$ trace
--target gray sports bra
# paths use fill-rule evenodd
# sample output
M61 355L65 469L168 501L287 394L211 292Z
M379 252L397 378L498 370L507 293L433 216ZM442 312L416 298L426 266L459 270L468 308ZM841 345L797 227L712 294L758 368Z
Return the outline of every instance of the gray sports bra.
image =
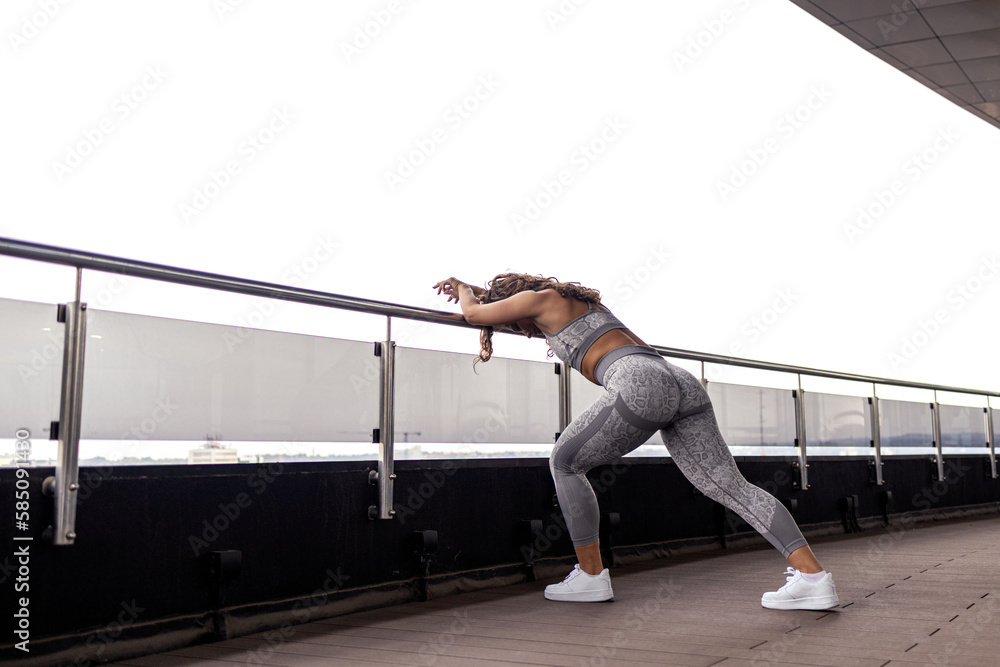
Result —
M556 356L576 370L581 373L582 362L590 346L602 335L609 330L626 328L619 319L608 311L594 310L592 304L588 302L588 311L567 324L554 334L545 334L545 338Z

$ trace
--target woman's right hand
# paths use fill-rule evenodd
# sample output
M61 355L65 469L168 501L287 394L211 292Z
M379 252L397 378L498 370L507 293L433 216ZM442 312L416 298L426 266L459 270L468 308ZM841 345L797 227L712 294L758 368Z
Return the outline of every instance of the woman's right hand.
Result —
M460 298L459 291L462 286L468 286L477 299L486 292L483 288L470 285L456 278L452 277L434 284L433 288L436 289L438 294L445 294L448 298L449 302L453 300L457 303L460 302Z
M457 278L451 277L435 284L432 288L437 289L437 294L446 294L448 302L455 301L457 304L460 300L459 290L465 283Z

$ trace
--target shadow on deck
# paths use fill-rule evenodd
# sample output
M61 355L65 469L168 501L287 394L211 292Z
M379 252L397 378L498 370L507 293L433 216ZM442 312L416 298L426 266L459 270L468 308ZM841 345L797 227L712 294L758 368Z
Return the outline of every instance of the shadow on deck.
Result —
M553 603L542 598L545 582L533 582L359 613L124 661L118 665L223 667L228 664L300 666L319 665L552 665L593 666L637 664L711 666L815 665L881 667L891 665L997 665L1000 642L1000 515L990 515L812 540L813 547L825 567L835 574L841 606L829 612L775 611L760 607L760 593L782 586L785 563L773 549L757 547L695 553L620 567L612 571L615 601L595 604Z

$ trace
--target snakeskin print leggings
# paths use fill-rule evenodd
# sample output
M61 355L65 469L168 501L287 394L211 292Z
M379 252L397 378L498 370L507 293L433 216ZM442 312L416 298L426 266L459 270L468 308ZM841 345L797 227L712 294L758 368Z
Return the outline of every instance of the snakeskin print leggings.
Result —
M658 356L631 354L614 361L603 376L604 395L570 424L558 439L551 456L550 465L560 505L574 546L583 546L599 540L599 509L595 494L586 476L587 471L601 464L608 464L634 450L658 430L674 462L690 482L705 495L731 509L765 537L785 557L807 543L788 511L777 499L742 476L721 434L706 390L693 375Z

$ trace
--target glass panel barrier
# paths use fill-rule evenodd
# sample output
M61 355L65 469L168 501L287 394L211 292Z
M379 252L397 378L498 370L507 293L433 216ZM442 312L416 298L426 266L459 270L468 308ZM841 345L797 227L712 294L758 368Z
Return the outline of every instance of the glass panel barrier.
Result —
M575 370L571 370L570 390L571 396L571 419L575 419L587 409L604 394L604 388L593 383L588 380L580 373Z
M929 403L881 399L878 405L879 411L881 455L926 454L934 454L932 413Z
M6 299L0 299L0 466L14 465L19 460L25 465L54 465L58 442L49 440L51 422L59 420L59 410L64 343L64 324L57 322L57 305ZM16 446L17 441L30 443Z
M764 455L797 456L799 451L795 444L795 409L793 391L733 384L710 382L708 388L722 434L734 455Z
M849 456L868 455L872 453L871 412L867 398L861 397L809 392L804 392L807 449L813 455L842 455ZM820 452L813 447L823 447Z
M397 460L412 458L470 458L478 456L549 456L558 426L558 380L553 363L494 358L473 368L474 355L396 347L395 418L394 441Z
M992 439L990 443L990 451L995 460L995 457L997 448L996 441L997 434L1000 433L1000 410L989 408L990 425L992 432Z
M378 424L379 362L370 343L102 311L89 309L80 459L83 466L103 461L172 463L305 458L377 458L377 446L371 443L371 430ZM465 456L548 456L558 424L558 380L551 363L497 358L473 371L471 355L396 347L396 459ZM34 465L53 465L57 444L49 439L49 424L58 419L64 326L56 321L56 305L0 298L0 465L13 465L17 432L28 433ZM735 455L796 455L794 401L789 390L714 382L709 389L725 439ZM814 454L863 455L870 454L870 411L865 397L805 392L806 438ZM932 412L927 402L880 399L880 426L883 455L933 454ZM981 407L941 404L940 411L942 446L949 454L983 452L988 437ZM570 378L572 419L580 416L604 391L573 370ZM668 456L658 434L653 435L633 456ZM996 427L1000 409L988 411Z
M984 453L987 443L986 427L983 408L979 407L948 405L940 405L940 416L942 448L947 448L949 454L972 453Z
M372 429L378 425L379 361L368 343L136 315L90 310L84 374L81 462L93 457L120 458L150 457L160 462L213 462L234 453L188 452L192 441L203 440L263 444L235 448L243 456L289 459L321 450L325 455L376 458L378 446L371 444ZM127 448L120 441L133 441Z

